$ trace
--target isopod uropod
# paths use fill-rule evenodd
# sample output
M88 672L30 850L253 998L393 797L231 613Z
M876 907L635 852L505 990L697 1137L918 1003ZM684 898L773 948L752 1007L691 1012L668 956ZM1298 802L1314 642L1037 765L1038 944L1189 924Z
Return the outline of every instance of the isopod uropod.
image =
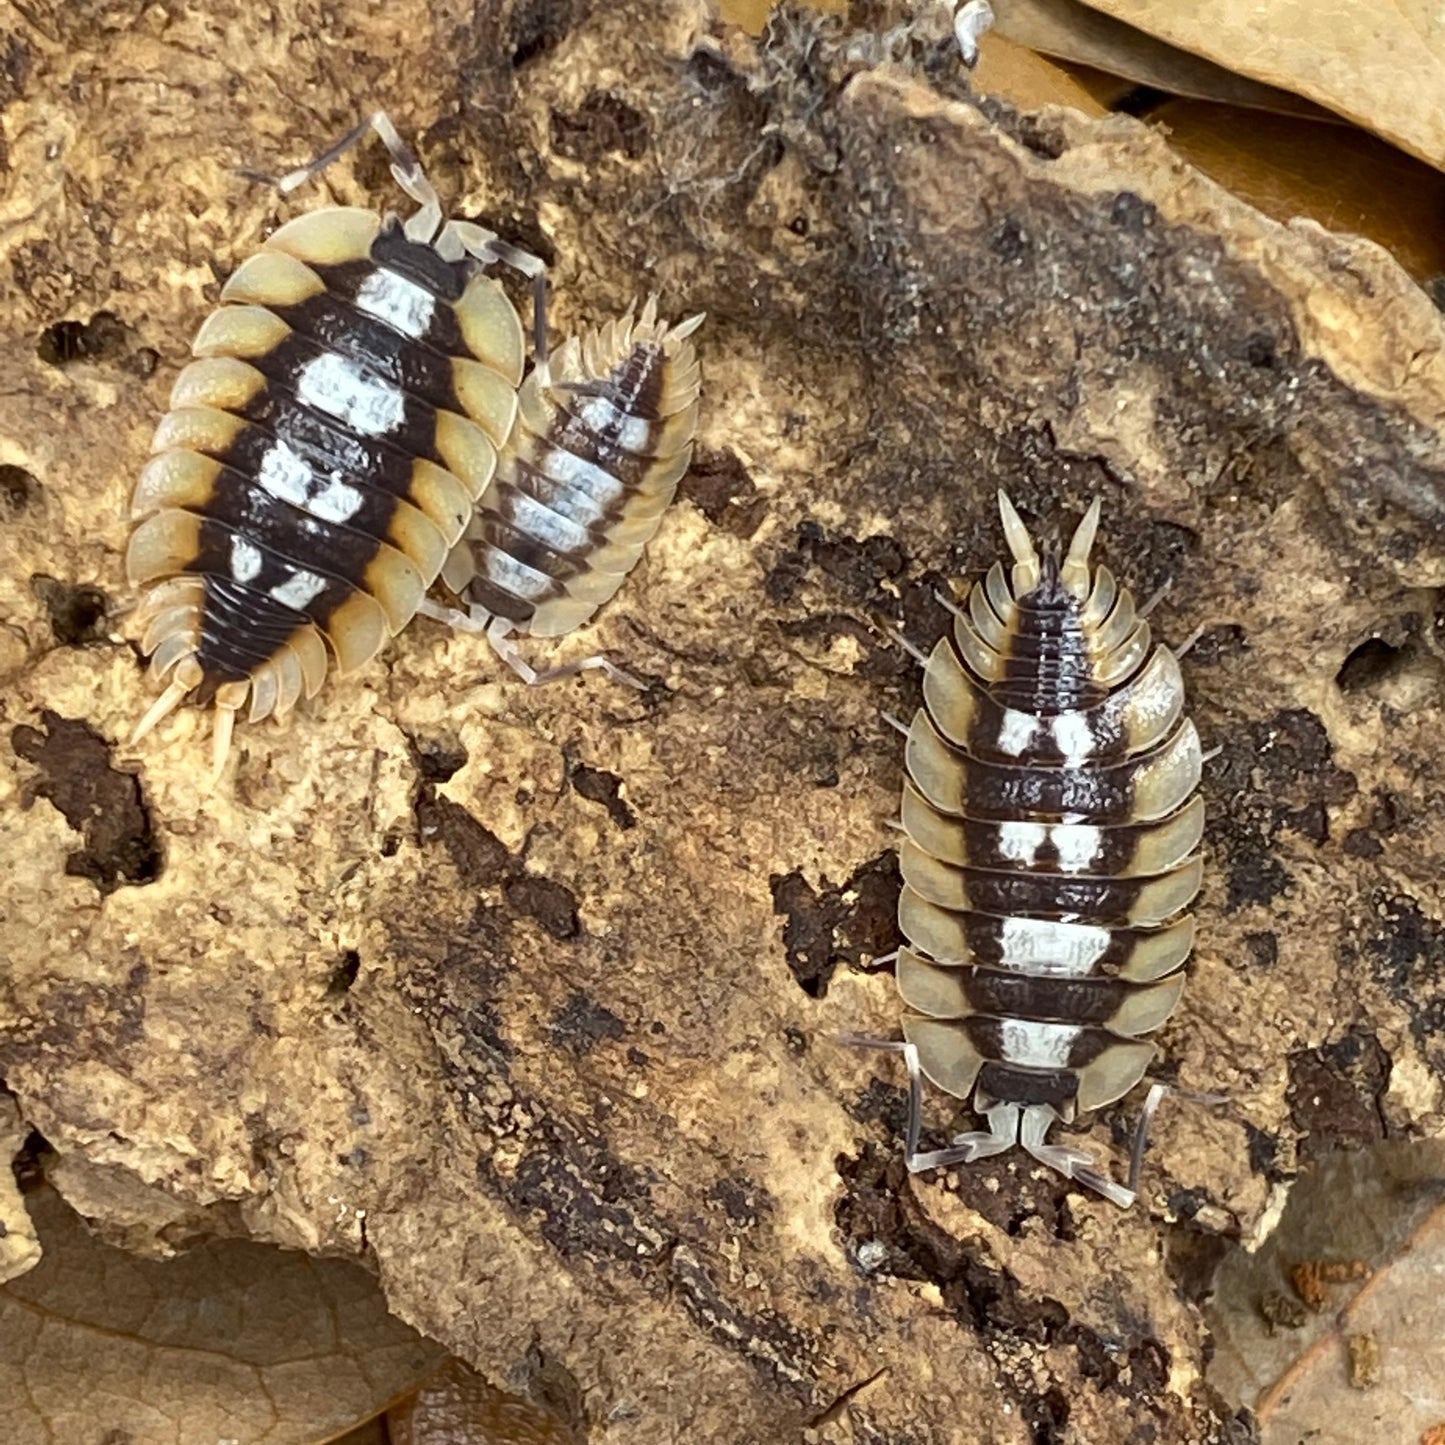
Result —
M322 686L328 664L324 636L342 673L365 664L413 617L491 479L515 418L527 344L517 312L487 268L499 261L525 271L538 282L538 333L546 335L541 309L542 262L471 223L444 219L437 194L385 115L378 113L320 161L280 183L289 190L373 127L391 151L396 182L421 207L407 221L361 208L329 207L299 216L277 230L225 283L219 308L201 326L133 496L127 571L131 585L150 587L137 620L154 679L168 684L136 729L141 737L190 695L216 705L214 769L223 765L236 713L248 703L251 720L283 715Z
M1126 1207L1135 1195L1094 1170L1089 1153L1045 1140L1051 1125L1115 1101L1140 1081L1156 1049L1145 1037L1165 1022L1179 1001L1195 930L1188 910L1202 885L1201 749L1194 725L1183 717L1183 683L1175 652L1150 645L1150 628L1107 567L1088 564L1101 506L1092 504L1062 558L1055 548L1036 549L1017 511L1000 491L1003 526L1013 561L1010 577L999 562L972 588L951 629L926 659L923 705L908 728L902 814L900 929L908 943L898 952L897 977L912 1090L907 1163L912 1171L978 1159L1021 1145L1031 1156ZM918 1153L920 1074L985 1115L988 1130L961 1134L944 1150Z

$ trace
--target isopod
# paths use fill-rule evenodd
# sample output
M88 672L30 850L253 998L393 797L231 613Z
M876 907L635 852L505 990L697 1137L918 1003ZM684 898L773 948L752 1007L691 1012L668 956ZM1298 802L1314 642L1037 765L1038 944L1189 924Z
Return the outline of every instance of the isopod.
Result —
M464 629L484 631L494 647L528 682L545 682L588 668L599 668L624 681L641 685L598 655L537 673L520 658L509 633L558 638L579 628L617 591L646 548L690 463L698 417L700 369L692 337L705 318L697 314L673 326L659 320L654 296L641 309L564 343L522 383L517 426L469 527L442 569L442 581L469 604L467 613L427 605L424 611Z
M1189 910L1202 884L1201 742L1184 712L1183 681L1175 652L1151 644L1149 626L1107 567L1088 563L1101 511L1096 499L1066 549L1037 549L1008 497L998 493L1012 568L994 562L925 662L922 705L907 730L902 815L900 930L907 942L897 955L897 978L911 1091L906 1165L914 1171L976 1160L1020 1146L1036 1159L1127 1207L1135 1195L1095 1170L1089 1152L1045 1140L1051 1127L1118 1100L1140 1081L1156 1050L1147 1037L1167 1020L1179 1002L1195 929ZM961 1134L945 1149L919 1153L921 1076L986 1117L988 1130Z
M217 308L200 328L134 492L126 569L131 585L150 588L137 615L153 679L167 685L134 732L140 739L189 696L216 705L213 771L223 767L237 713L249 703L249 718L282 717L321 687L328 670L327 642L339 673L353 673L412 619L490 483L516 416L527 345L518 313L489 269L497 261L525 271L537 286L538 352L546 352L542 262L472 223L445 219L436 192L384 113L377 113L318 161L280 182L284 192L301 183L372 128L392 153L394 179L419 208L408 220L362 208L332 206L301 215L280 227L227 279Z

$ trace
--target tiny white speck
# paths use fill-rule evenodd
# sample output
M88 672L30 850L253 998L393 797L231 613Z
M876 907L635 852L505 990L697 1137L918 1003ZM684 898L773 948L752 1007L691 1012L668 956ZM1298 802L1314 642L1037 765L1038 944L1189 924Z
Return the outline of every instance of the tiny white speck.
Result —
M399 429L405 413L405 397L398 388L363 375L354 363L331 353L324 353L304 365L296 385L296 395L302 403L341 420L357 432L369 436L384 436Z
M232 579L239 583L248 583L258 575L262 568L262 555L257 547L240 535L232 534L231 542L230 568Z
M415 339L425 335L435 309L435 298L431 292L402 276L385 268L378 268L363 282L356 295L356 308L390 326L407 337Z
M325 579L308 571L297 571L287 581L272 588L269 595L276 601L301 611L325 589L327 584Z

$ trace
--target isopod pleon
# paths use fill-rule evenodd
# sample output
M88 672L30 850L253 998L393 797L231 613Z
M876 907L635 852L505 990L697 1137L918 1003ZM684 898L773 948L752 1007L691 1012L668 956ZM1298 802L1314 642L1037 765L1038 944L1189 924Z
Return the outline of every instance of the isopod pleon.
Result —
M427 613L469 630L483 631L501 656L528 682L546 682L590 667L640 685L599 656L537 673L519 656L510 633L557 638L582 626L617 591L653 536L690 462L698 417L699 364L691 337L705 318L698 314L674 326L658 320L656 297L642 309L564 343L530 373L521 388L517 425L469 527L442 569L442 581L470 605L467 613L427 605Z
M907 1163L911 1171L976 1160L1020 1145L1034 1158L1127 1207L1134 1194L1095 1171L1089 1153L1045 1140L1052 1125L1109 1104L1139 1083L1156 1050L1145 1037L1165 1023L1180 999L1195 928L1188 910L1201 887L1201 750L1195 727L1183 718L1184 690L1176 655L1163 645L1151 649L1149 625L1107 568L1088 563L1101 505L1093 503L1065 551L1036 548L1015 508L998 494L1013 569L994 563L925 662L924 704L908 728L902 814L900 929L908 943L898 952L897 975L912 1090ZM944 1150L918 1153L920 1074L985 1116L988 1130L961 1134Z
M213 760L217 775L224 764L236 715L245 706L250 720L283 716L324 683L330 647L338 673L350 673L371 659L414 615L489 484L517 412L527 342L517 312L488 268L497 261L523 269L538 282L538 332L546 335L540 311L543 264L471 223L444 219L437 194L385 115L378 113L320 161L280 183L289 190L372 128L388 146L397 183L421 207L408 219L354 207L329 207L296 217L276 231L232 274L193 343L194 360L180 373L133 497L127 572L131 585L150 588L137 617L153 678L167 686L135 730L138 740L189 696L217 707Z

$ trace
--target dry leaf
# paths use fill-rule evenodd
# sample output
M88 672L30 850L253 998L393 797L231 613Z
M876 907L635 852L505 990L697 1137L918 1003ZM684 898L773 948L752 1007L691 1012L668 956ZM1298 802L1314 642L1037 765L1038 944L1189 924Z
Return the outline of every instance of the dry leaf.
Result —
M1107 114L1107 108L1075 77L1035 52L1000 35L990 33L983 37L973 79L974 86L982 94L998 96L1023 109L1034 109L1046 104L1068 105L1093 117Z
M56 1445L60 1442L124 1440L130 1445L199 1445L222 1440L239 1445L314 1445L368 1418L434 1368L442 1351L388 1314L377 1284L358 1266L242 1241L213 1241L174 1261L140 1260L95 1240L54 1191L45 1187L27 1198L46 1252L34 1270L0 1289L0 1399L5 1400L5 1445Z
M1259 81L1303 95L1377 133L1435 167L1445 167L1445 21L1436 0L1396 0L1387 6L1351 0L1318 0L1305 6L1289 0L1208 0L1184 6L1173 0L1088 0L1092 7L1180 48Z
M712 0L713 7L721 20L738 26L751 34L760 34L766 24L771 11L775 8L776 0ZM847 0L803 0L807 8L826 12L847 13Z
M551 1414L524 1399L500 1391L462 1363L454 1360L429 1380L413 1397L387 1413L392 1445L575 1445L576 1436Z
M1363 131L1337 124L1325 125L1295 117L1266 116L1202 102L1174 101L1151 113L1150 119L1167 124L1170 142L1189 162L1274 219L1284 221L1303 215L1332 231L1362 235L1385 247L1421 283L1445 271L1445 176Z
M1264 85L1144 33L1076 0L994 0L995 31L1016 43L1056 58L1085 65L1170 94L1319 118L1325 112L1287 90Z
M1262 1445L1294 1445L1300 1439L1414 1441L1445 1417L1445 1241L1445 1143L1383 1144L1363 1152L1335 1156L1295 1184L1277 1230L1254 1256L1240 1249L1222 1264L1210 1313L1217 1346L1208 1379L1229 1401L1253 1408L1260 1422ZM1301 1270L1312 1303L1322 1301L1324 1311L1286 1322L1267 1321L1262 1306Z

